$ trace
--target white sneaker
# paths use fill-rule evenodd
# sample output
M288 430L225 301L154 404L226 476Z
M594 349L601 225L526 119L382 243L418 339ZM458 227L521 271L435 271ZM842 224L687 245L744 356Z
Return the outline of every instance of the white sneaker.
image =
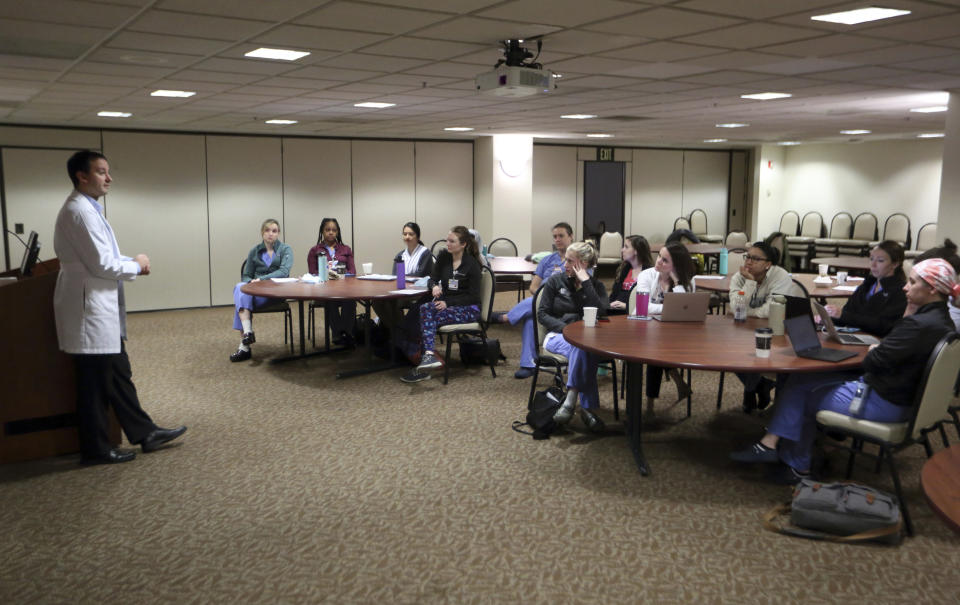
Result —
M553 419L558 425L565 425L572 419L576 405L575 401L565 401L555 413Z

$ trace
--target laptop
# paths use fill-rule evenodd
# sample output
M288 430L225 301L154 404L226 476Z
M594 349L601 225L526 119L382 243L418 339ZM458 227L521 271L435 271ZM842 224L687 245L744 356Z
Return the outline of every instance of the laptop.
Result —
M798 357L814 359L833 362L837 362L858 355L854 352L822 347L818 335L810 315L806 315L785 319L784 325L794 351Z
M843 334L838 332L832 318L823 305L813 301L814 307L819 315L828 335L828 340L847 345L859 345L868 346L874 344L879 344L880 340L878 338L868 335Z
M666 292L664 296L662 312L658 315L652 315L653 319L665 322L701 322L705 320L709 308L710 292Z

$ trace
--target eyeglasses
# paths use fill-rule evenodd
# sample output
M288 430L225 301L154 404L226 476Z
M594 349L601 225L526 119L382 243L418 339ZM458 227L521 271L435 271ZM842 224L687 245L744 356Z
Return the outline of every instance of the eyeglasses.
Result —
M766 262L769 260L768 259L761 257L753 256L745 253L743 257L745 261L760 262Z

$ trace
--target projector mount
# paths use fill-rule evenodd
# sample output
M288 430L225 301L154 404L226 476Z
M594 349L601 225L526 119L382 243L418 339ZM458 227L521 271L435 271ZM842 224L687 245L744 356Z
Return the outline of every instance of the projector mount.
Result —
M542 39L537 39L537 53L535 57L533 53L522 46L523 40L506 40L500 41L504 48L500 51L505 55L493 66L496 68L504 64L510 67L522 67L536 69L542 69L543 65L537 62L542 49Z

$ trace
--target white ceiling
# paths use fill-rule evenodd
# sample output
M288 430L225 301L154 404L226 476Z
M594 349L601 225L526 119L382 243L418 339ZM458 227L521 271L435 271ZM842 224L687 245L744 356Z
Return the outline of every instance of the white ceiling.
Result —
M730 145L797 140L805 142L905 138L943 130L945 113L913 114L909 108L946 103L945 90L960 89L960 0L877 0L876 5L913 11L907 16L854 26L811 21L812 15L865 6L870 3L805 0L0 0L0 123L224 132L415 138L462 138L479 134L530 133L541 139L586 140L586 133L609 133L617 145L702 146L705 139L727 138ZM544 40L540 63L563 75L555 92L517 101L477 95L472 77L493 67L500 56L498 39L538 36ZM245 58L242 54L261 46L307 50L313 54L293 63ZM742 100L740 94L767 91L792 92L793 98L770 101ZM189 99L154 98L148 94L158 88L198 91ZM379 110L354 108L361 101L391 101L396 107ZM99 110L132 112L128 119L96 117ZM599 119L576 121L559 118L568 113L598 114ZM289 127L263 124L274 117L300 121ZM873 134L850 137L839 130L868 128ZM723 129L714 125L729 122L750 123L747 128ZM474 127L467 135L444 132L450 126Z

